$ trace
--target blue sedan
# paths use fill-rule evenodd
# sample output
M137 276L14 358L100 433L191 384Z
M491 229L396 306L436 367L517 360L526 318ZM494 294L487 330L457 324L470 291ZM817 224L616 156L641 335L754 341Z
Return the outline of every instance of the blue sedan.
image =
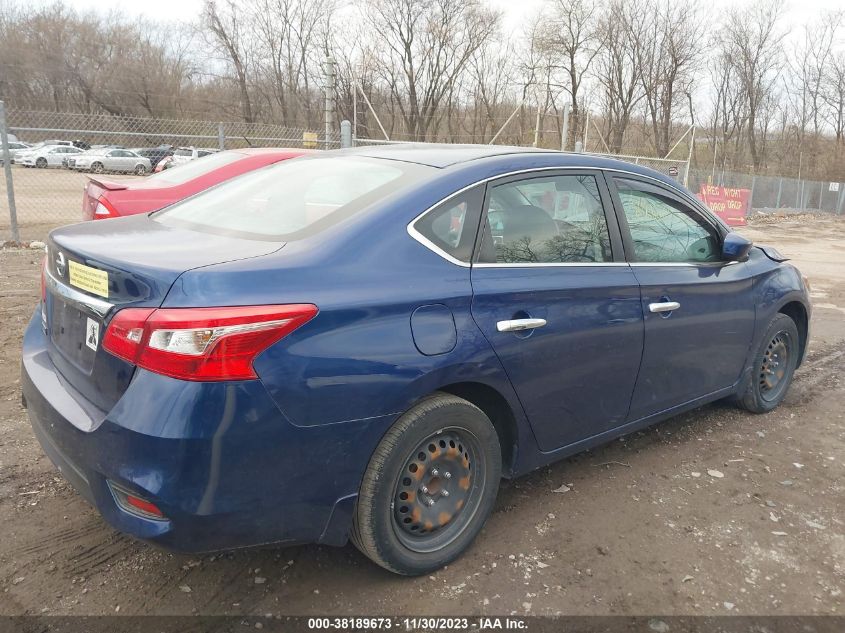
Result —
M726 227L675 181L657 172L610 159L517 148L408 145L332 152L286 161L241 177L157 213L65 227L51 232L43 270L42 299L26 332L22 357L23 396L36 434L45 452L72 484L117 530L180 551L207 551L271 543L353 543L376 563L398 574L425 574L449 562L469 547L491 513L501 477L514 477L706 403L730 397L750 412L767 412L780 404L807 349L810 303L805 279L775 249L753 245Z

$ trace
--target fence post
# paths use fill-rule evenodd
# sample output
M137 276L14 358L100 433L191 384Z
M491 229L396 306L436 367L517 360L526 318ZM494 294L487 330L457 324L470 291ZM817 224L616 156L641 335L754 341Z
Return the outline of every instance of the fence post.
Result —
M570 105L566 104L564 108L563 116L563 120L561 134L561 151L566 151L567 143L568 139L568 135L570 112Z
M781 197L782 191L783 178L781 177L779 180L778 185L778 189L776 201L775 208L780 208Z
M9 210L11 233L11 237L14 242L20 242L20 235L17 220L13 183L11 164L11 157L9 149L5 108L4 102L0 100L0 150L0 154L3 158L3 162L6 184L7 198Z
M340 128L341 148L348 148L352 147L352 126L351 122L347 120L342 120Z
M225 137L224 126L222 122L218 122L218 147L221 151L225 149Z

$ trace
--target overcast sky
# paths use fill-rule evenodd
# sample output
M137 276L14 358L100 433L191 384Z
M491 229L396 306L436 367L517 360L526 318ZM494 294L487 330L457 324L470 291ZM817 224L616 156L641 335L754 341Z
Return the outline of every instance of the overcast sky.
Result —
M68 3L80 10L90 9L104 11L119 9L130 15L141 15L156 19L190 20L195 17L201 9L204 0L144 0L140 2L128 2L124 0L74 0ZM533 15L546 0L482 0L504 11L506 31L519 28L526 16ZM788 18L785 23L800 26L825 9L835 9L843 6L843 0L792 0L788 5ZM749 0L713 0L713 7L745 3ZM715 23L719 16L718 10L714 10L712 18Z

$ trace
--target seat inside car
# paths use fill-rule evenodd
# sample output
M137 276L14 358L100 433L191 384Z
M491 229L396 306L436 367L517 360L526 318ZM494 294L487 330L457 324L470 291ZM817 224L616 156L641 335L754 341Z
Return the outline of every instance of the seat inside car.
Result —
M551 216L542 208L532 205L507 206L502 210L503 220L503 241L508 243L527 238L534 244L542 243L558 233L557 224Z

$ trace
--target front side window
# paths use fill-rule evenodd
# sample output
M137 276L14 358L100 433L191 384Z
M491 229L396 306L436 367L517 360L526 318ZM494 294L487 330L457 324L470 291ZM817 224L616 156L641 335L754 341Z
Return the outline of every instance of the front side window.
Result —
M563 175L514 181L492 187L486 217L479 262L512 264L527 263L579 263L606 262L612 260L608 229L596 178L591 175Z
M699 263L720 261L721 257L720 241L716 230L694 211L665 193L660 188L638 181L621 178L614 178L633 242L634 258L639 262L672 263Z

